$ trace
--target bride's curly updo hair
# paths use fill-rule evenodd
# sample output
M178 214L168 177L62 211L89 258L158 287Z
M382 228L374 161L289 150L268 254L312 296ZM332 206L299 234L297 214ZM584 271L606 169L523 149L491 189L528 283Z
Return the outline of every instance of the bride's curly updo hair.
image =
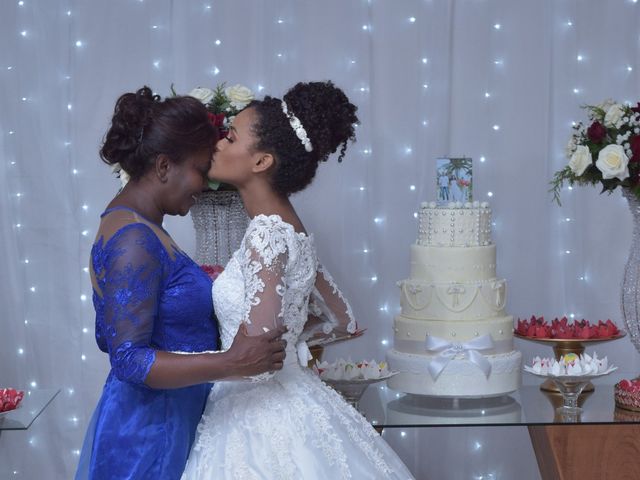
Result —
M338 162L344 157L348 141L355 141L355 125L359 121L356 115L357 107L351 103L343 91L330 81L322 82L298 83L283 96L289 112L299 119L312 146L312 151L308 152L292 127L288 118L282 110L282 100L268 96L263 99L251 102L247 108L253 108L257 114L257 119L253 127L253 132L257 139L254 149L272 154L275 159L275 168L270 178L272 187L281 195L288 196L305 188L314 178L319 162L323 162L340 147Z
M100 152L101 159L110 166L119 163L121 168L134 180L141 178L153 165L158 154L165 153L174 163L180 163L187 155L207 149L213 152L217 138L217 130L210 121L205 107L200 101L192 97L184 96L171 97L164 100L152 93L151 89L146 86L133 93L125 93L116 102L111 125L105 136Z

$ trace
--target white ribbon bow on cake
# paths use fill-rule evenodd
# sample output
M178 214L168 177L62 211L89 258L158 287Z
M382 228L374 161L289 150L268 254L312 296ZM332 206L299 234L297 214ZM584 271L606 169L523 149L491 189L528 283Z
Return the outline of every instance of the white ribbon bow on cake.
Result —
M491 364L480 351L494 349L494 344L492 338L489 333L468 342L462 343L459 342L455 343L450 342L445 339L428 335L425 342L426 350L431 353L439 353L429 364L428 367L429 372L434 380L436 380L451 360L455 357L460 355L479 367L483 371L484 375L488 378L491 372Z

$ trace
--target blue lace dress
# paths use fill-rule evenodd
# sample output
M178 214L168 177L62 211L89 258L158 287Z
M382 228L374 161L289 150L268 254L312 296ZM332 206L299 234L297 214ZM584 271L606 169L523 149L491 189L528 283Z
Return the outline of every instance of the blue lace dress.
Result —
M99 231L91 253L91 272L96 320L95 331L98 347L109 355L111 369L85 438L76 479L178 479L183 471L211 385L203 384L178 389L152 389L144 384L158 350L193 352L217 350L218 332L213 310L210 279L189 257L180 250L162 228L129 209L117 207L103 212Z

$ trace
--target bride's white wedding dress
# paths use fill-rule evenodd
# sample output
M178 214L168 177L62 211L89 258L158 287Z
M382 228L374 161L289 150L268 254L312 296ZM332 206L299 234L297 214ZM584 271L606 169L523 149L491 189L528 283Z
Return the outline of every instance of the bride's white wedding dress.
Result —
M302 366L308 359L308 349L302 339L321 330L328 336L333 331L355 331L355 322L348 305L328 274L318 263L312 236L297 232L277 215L258 215L251 221L241 245L213 285L214 305L220 328L223 349L228 349L241 323L245 322L250 333L258 334L283 323L288 327L286 357L283 369L275 373L234 381L217 382L212 388L182 479L323 479L411 479L412 475L393 451L360 414L320 380L314 372ZM315 318L314 327L305 326L309 315Z

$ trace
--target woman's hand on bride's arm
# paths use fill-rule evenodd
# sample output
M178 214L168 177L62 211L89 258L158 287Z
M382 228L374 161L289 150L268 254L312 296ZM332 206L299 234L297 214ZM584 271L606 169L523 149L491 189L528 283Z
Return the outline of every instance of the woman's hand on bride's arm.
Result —
M148 387L156 389L167 389L178 388L214 381L251 376L282 369L285 353L286 341L280 337L287 331L286 327L282 326L260 335L252 336L247 334L246 326L242 324L230 348L222 352L208 353L182 354L163 351L155 351L155 359L145 379L145 383Z
M232 365L229 366L229 371L234 373L232 376L237 377L252 376L267 372L277 371L282 369L285 356L286 341L280 337L288 330L285 326L280 326L260 335L254 336L248 334L246 324L242 323L235 337L231 346L227 352L230 356Z

